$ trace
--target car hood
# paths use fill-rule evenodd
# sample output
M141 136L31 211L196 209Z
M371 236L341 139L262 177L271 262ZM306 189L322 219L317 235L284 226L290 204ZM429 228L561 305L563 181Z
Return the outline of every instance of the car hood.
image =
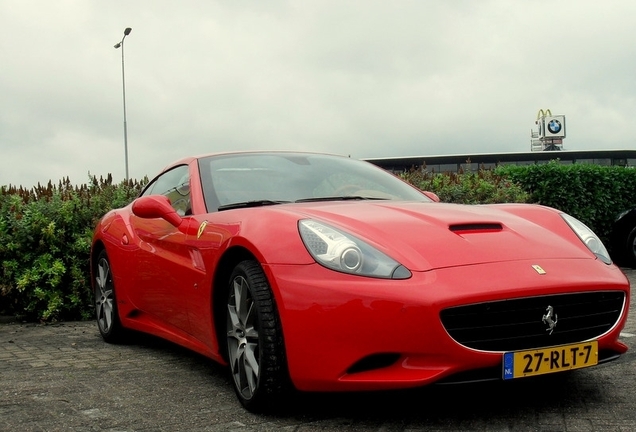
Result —
M330 224L363 239L414 271L424 271L439 268L518 260L575 259L595 259L594 255L587 249L560 216L558 210L532 205L463 205L435 203L378 201L366 202L344 202L303 204L287 206L286 210L297 214L300 219L313 218Z

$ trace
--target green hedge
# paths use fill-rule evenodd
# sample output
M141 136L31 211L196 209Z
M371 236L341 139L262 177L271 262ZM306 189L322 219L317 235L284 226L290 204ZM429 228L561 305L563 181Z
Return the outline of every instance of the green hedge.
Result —
M496 168L495 173L521 186L530 196L529 202L537 203L559 209L579 219L591 228L607 245L613 222L621 212L636 206L636 169L614 166L602 166L587 164L577 164L563 165L556 160L548 163L526 166L505 166Z
M105 179L92 177L87 185L72 186L68 178L55 185L51 183L29 189L6 186L0 188L0 294L0 315L17 316L29 321L40 320L47 321L81 319L92 317L92 297L89 278L89 254L93 228L100 217L110 209L125 205L137 196L146 181L127 181L114 185L110 175Z
M10 187L0 187L0 315L18 316L29 321L41 320L46 321L88 319L93 317L93 302L89 277L89 255L92 232L97 220L110 209L124 206L138 195L148 179L113 184L111 176L105 179L90 178L89 183L81 186L72 186L68 178L55 185L39 186L29 189ZM455 173L433 174L418 170L403 173L400 177L421 189L434 192L445 202L476 204L507 202L533 202L561 209L584 222L606 240L616 215L636 204L636 170L617 167L604 167L593 165L562 165L556 161L547 164L526 166L505 166L473 173Z
M517 203L527 202L530 198L528 193L520 186L512 182L504 176L489 170L480 170L475 173L434 173L414 169L409 172L401 174L403 179L420 189L436 193L442 202L466 204Z
M421 189L435 192L443 202L474 204L484 204L502 202L520 202L535 203L559 209L579 219L597 233L606 244L617 215L623 211L636 206L636 169L614 166L601 166L589 164L561 164L558 159L548 163L523 166L500 166L493 170L480 170L476 173L432 173L414 169L402 174L402 178Z

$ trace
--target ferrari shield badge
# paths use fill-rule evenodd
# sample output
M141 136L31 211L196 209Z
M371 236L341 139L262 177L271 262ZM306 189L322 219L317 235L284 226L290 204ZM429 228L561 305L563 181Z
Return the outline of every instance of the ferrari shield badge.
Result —
M537 265L532 265L533 269L539 274L542 275L546 274L546 272L541 266Z
M206 225L207 227L208 221L206 220L202 222L198 230L197 237L197 239L199 239L203 233L205 229Z

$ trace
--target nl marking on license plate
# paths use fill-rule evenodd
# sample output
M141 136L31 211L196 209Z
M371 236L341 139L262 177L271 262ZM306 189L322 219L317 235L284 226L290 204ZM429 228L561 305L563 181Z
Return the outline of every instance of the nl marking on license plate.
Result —
M598 341L590 341L590 342L552 347L541 349L523 351L509 352L504 353L503 360L503 379L509 379L525 377L546 374L566 370L577 369L598 364Z

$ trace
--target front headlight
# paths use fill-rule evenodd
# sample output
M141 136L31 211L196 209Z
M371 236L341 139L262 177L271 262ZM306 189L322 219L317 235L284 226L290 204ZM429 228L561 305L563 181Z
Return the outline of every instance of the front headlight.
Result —
M580 221L569 215L564 213L560 214L566 222L588 248L593 253L602 261L607 264L611 264L612 262L607 250L600 239L595 235L593 231Z
M357 275L381 278L404 279L411 277L410 271L394 260L358 238L328 225L314 220L301 220L298 225L301 238L305 246L314 259L320 264L334 270Z

